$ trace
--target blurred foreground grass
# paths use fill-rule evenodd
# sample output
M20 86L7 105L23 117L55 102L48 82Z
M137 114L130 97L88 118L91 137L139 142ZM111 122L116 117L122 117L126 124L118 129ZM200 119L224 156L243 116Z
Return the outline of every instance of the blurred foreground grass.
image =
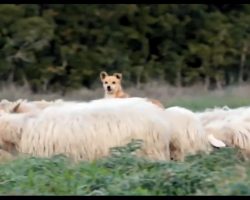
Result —
M250 162L245 160L237 150L229 148L215 151L209 155L188 156L185 162L176 162L172 161L166 162L155 162L136 157L128 151L124 151L129 145L121 147L122 151L118 150L119 154L114 154L107 158L93 162L84 162L73 164L68 159L63 156L58 155L48 159L42 158L24 158L1 164L0 167L0 194L3 195L250 195L250 171L249 166Z

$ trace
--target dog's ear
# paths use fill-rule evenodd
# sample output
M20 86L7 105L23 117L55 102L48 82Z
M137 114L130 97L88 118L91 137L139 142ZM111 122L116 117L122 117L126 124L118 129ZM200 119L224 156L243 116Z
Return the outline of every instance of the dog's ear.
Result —
M102 80L107 76L109 75L104 71L103 70L100 74L100 79Z
M117 79L122 80L122 74L120 73L114 73L113 76L115 76Z

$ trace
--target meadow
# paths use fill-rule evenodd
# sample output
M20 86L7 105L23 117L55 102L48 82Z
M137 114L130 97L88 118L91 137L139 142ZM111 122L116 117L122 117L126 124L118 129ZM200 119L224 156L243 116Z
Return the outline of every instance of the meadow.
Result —
M92 162L71 163L71 160L61 155L50 158L20 157L14 160L5 160L3 156L0 165L0 195L91 195L160 195L250 195L250 160L242 154L239 150L230 148L220 149L216 149L210 155L201 154L187 157L184 162L177 162L173 161L163 162L157 162L139 158L133 155L133 151L140 147L140 143L133 141L125 147L117 147L111 150L111 156ZM208 92L197 86L190 88L182 88L180 89L162 85L145 85L141 89L131 88L125 90L133 96L147 96L160 99L167 106L182 106L190 109L194 111L201 111L207 108L212 108L216 106L224 106L235 107L246 106L250 104L250 86L233 87L222 90ZM0 99L15 100L19 98L30 99L43 99L50 100L58 98L62 98L68 100L79 100L86 101L104 96L101 88L94 90L90 90L84 89L72 92L63 97L58 94L40 94L34 95L30 93L24 88L20 88L12 86L1 88L0 93Z

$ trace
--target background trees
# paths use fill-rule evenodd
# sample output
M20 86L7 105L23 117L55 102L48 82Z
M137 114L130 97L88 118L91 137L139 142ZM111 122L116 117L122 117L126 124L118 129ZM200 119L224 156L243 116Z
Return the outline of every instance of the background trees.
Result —
M99 77L99 71L104 70L111 72L118 71L123 73L125 78L125 84L132 84L138 87L143 83L155 80L175 85L179 87L202 83L205 89L221 88L228 85L245 83L249 81L250 70L249 61L250 6L246 4L242 5L220 4L184 4L178 5L172 4L69 4L1 4L0 9L0 84L12 83L26 85L34 92L60 91L64 93L73 88L86 87L94 87Z

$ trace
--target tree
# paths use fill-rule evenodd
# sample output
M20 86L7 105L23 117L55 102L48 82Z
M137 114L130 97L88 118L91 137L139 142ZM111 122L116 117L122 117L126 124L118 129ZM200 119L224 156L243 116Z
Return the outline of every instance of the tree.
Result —
M189 44L190 51L201 59L201 72L205 77L205 87L206 91L210 86L212 78L216 83L216 87L220 89L222 86L224 80L223 73L227 64L227 60L226 56L229 50L227 45L230 45L230 36L229 31L230 25L227 20L227 19L223 14L218 11L213 12L205 14L203 20L203 25L197 33L197 39L196 43L194 42Z

